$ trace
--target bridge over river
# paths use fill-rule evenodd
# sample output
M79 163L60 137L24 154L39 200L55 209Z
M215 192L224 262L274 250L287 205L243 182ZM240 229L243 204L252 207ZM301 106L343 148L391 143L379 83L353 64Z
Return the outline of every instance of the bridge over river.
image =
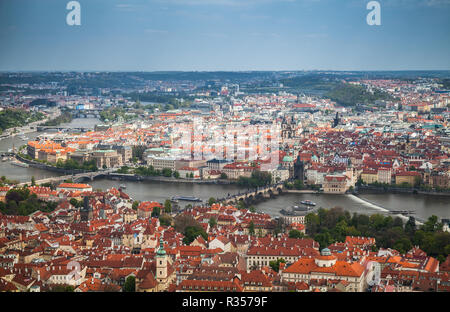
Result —
M36 184L51 183L57 183L62 182L66 180L71 180L74 182L80 182L88 180L91 181L98 177L103 177L107 176L111 173L117 169L108 169L106 170L101 170L94 172L89 172L67 175L63 176L59 176L48 178L37 180L35 182ZM18 184L18 186L31 185L31 181L27 182L25 182Z
M258 187L255 189L251 189L244 192L240 192L236 194L229 195L224 198L217 198L217 202L224 204L237 204L239 201L250 202L255 199L270 198L274 196L274 195L278 195L282 193L285 188L283 183L276 184L262 187Z
M37 129L38 132L49 131L62 131L81 132L92 131L92 128L86 127L76 127L58 126L38 126Z

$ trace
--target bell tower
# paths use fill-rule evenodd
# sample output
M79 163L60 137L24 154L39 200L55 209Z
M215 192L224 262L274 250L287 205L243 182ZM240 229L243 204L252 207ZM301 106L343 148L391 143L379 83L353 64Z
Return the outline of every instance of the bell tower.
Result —
M166 283L167 279L167 256L166 252L163 247L163 239L161 235L160 242L160 246L156 254L156 278L158 283Z

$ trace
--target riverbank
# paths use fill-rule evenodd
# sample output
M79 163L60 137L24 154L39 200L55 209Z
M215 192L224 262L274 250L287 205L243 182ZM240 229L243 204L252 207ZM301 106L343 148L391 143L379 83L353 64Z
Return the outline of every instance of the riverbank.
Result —
M312 190L293 190L285 189L284 188L283 193L306 194L322 194L318 191Z
M149 181L160 182L179 183L202 184L219 184L226 185L235 184L235 182L220 179L208 180L203 180L187 179L170 177L158 176L143 176L131 174L110 173L107 178L112 180L131 181Z
M43 170L60 173L65 175L74 174L85 173L90 172L80 169L75 169L67 170L69 169L60 168L42 163L27 159L17 154L16 153L15 157L19 162L24 163L31 167L36 168Z
M53 118L58 118L61 114L60 110L57 110L53 115L49 116L46 118L32 122L26 125L24 125L20 127L14 127L6 129L4 131L1 136L0 134L0 140L11 138L15 137L16 136L34 132L36 131L36 127L43 124L47 122Z
M31 133L37 131L34 129L24 129L19 132L7 134L4 134L0 135L0 140L11 138L21 135L28 134L26 133Z
M446 196L450 196L450 191L426 191L414 188L406 188L383 186L378 187L376 186L361 186L356 188L356 192L359 194L412 194L431 195Z

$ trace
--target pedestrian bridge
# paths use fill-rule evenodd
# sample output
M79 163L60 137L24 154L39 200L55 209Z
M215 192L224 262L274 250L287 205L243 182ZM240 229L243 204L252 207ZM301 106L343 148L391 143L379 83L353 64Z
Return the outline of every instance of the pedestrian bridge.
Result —
M47 131L62 131L81 132L85 132L93 130L91 129L93 128L81 127L73 127L55 126L38 126L37 129L38 132Z
M239 192L238 194L230 195L224 198L217 199L217 202L224 204L237 204L239 201L250 202L255 199L269 198L282 193L284 189L284 185L283 182L278 184L268 186L260 187L243 192Z
M103 177L108 175L116 169L110 169L106 170L103 170L94 172L90 172L75 174L60 176L37 180L35 182L36 184L53 183L58 183L62 182L66 180L72 180L74 183L81 182L88 180L89 181L93 181L95 178L103 176ZM29 182L25 182L18 184L18 186L31 185L31 181Z

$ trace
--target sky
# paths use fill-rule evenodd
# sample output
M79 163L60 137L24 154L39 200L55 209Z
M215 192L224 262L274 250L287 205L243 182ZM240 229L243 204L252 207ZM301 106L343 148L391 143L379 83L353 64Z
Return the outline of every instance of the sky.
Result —
M66 21L68 0L0 0L0 71L154 71L167 70L194 71L303 70L450 70L450 0L379 0L381 8L381 26L369 26L365 20L370 11L366 7L369 0L79 0L81 7L81 26L69 26Z

